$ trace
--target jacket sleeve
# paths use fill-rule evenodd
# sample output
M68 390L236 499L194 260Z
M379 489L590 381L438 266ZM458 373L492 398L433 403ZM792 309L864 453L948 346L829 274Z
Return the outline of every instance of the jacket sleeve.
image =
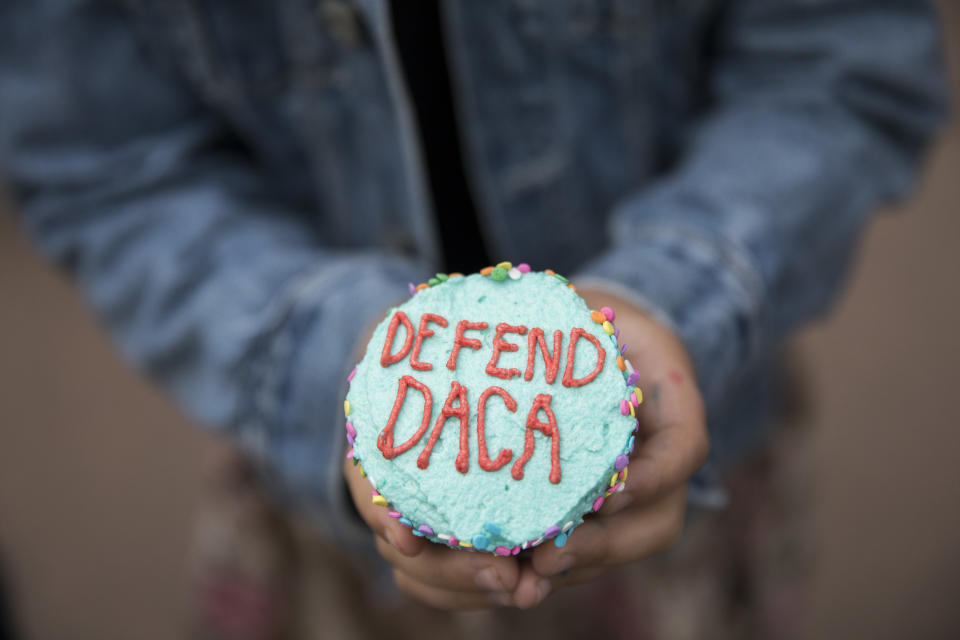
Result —
M758 358L767 357L784 334L824 309L836 293L858 237L874 208L904 194L911 184L925 146L944 115L946 98L936 15L928 3L914 0L880 2L845 0L744 0L731 2L716 26L715 48L708 62L711 104L695 124L675 169L651 187L624 200L613 214L610 249L578 274L578 285L592 280L633 299L676 330L692 354L709 409L715 406Z
M4 177L16 195L24 228L46 255L68 268L128 359L151 374L200 422L235 438L267 466L288 495L303 497L319 509L330 533L346 539L351 523L340 474L343 451L343 398L356 338L424 273L413 264L378 254L327 248L319 225L274 194L250 158L231 150L228 132L176 79L148 61L122 15L97 3L5 2L0 15L0 157Z

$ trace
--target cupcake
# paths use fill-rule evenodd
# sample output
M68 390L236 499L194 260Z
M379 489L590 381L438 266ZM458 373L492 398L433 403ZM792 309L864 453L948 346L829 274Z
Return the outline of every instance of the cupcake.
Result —
M606 498L623 489L636 431L636 410L643 398L629 363L624 360L612 309L591 310L562 275L504 262L473 275L441 274L418 286L410 285L411 299L390 311L374 332L361 361L349 376L350 387L344 404L349 457L371 483L371 500L417 535L457 549L513 555L549 540L561 547L586 516L601 509Z

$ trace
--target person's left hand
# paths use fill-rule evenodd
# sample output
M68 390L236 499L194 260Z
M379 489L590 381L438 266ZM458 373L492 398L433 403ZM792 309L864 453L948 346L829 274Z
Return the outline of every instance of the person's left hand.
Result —
M514 604L523 608L536 605L555 589L593 579L613 568L649 557L669 548L680 535L684 522L687 481L704 463L709 449L704 408L690 359L682 343L674 333L626 301L604 293L580 290L590 309L614 308L621 341L629 344L628 357L640 377L637 384L645 396L638 411L639 425L636 448L629 464L625 490L608 497L600 511L574 530L563 548L548 542L534 549L530 565L524 565L513 595Z

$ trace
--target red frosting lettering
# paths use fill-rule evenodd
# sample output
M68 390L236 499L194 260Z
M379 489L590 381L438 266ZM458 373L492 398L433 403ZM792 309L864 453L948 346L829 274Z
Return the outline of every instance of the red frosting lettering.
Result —
M493 386L486 389L481 396L478 404L477 425L479 460L480 467L486 471L497 471L512 459L513 453L511 449L504 449L500 451L495 461L490 460L485 438L485 409L487 400L491 395L496 394L502 398L509 411L515 412L518 404L509 393L500 387Z
M466 347L477 350L481 349L481 342L477 339L465 338L463 333L467 330L484 330L488 328L488 323L484 322L470 322L462 319L457 325L455 338L453 348L446 366L451 370L455 370L457 365L457 359L461 348Z
M572 328L571 335L567 353L566 366L562 380L562 384L567 387L580 387L594 380L603 368L606 353L599 341L595 336L581 328ZM576 346L577 341L581 336L587 338L593 345L597 349L598 355L597 363L595 367L590 373L583 377L578 379L573 378L574 365Z
M499 323L496 328L496 332L493 342L493 353L491 358L485 369L487 374L504 379L509 379L520 375L519 369L513 368L506 369L498 368L496 365L501 351L511 352L515 352L519 349L518 345L505 342L502 338L503 334L508 332L515 333L522 335L526 333L528 327L521 325L511 325L504 323Z
M446 319L439 315L430 313L425 313L421 317L410 360L410 365L413 369L423 371L432 370L433 364L418 361L419 353L424 340L428 337L432 336L436 333L428 327L428 323L432 322L442 327L447 327L448 323Z
M451 417L458 417L460 422L460 446L458 455L456 459L456 469L463 474L467 473L469 466L468 422L469 410L467 399L467 389L455 381L451 381L451 390L443 406L426 445L417 460L418 468L427 469L432 451L447 419ZM453 408L453 403L455 399L459 401L459 406Z
M528 351L527 366L524 375L526 381L532 380L534 372L535 351L538 346L546 367L545 376L547 384L553 384L558 373L562 339L562 333L559 329L554 332L553 343L554 343L552 357L548 350L544 336L544 331L539 328L533 328L528 337Z
M377 445L386 459L391 459L413 447L422 437L429 425L433 405L431 392L427 386L408 375L404 375L399 381L397 395L386 425L378 437ZM418 389L424 395L424 408L421 423L416 432L404 443L397 447L393 446L393 433L396 421L404 402L408 386Z
M550 406L552 396L548 394L538 394L535 399L527 418L526 425L524 449L523 454L515 463L512 469L512 477L517 480L521 480L524 476L523 467L532 456L535 444L533 430L538 430L551 438L551 468L549 476L550 483L557 484L561 482L561 474L559 458L559 434L555 415ZM544 411L547 417L546 423L539 420L538 415L540 409Z
M397 311L393 316L388 327L386 338L382 352L380 362L382 367L386 367L399 361L405 358L411 347L414 336L414 330L411 322L403 311ZM390 354L397 329L401 321L406 329L406 337L402 348L397 354L391 355Z

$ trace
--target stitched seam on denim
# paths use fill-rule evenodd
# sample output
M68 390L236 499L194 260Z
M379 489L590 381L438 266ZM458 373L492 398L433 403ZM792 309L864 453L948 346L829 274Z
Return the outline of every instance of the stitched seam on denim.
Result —
M759 271L754 265L747 251L734 242L722 237L710 234L694 226L674 223L652 223L630 224L625 222L618 224L617 237L629 237L642 238L644 242L661 239L671 246L688 247L692 244L706 250L716 258L735 278L752 303L752 308L757 309L764 296L766 288Z
M255 363L246 385L255 399L250 408L251 419L246 425L248 432L245 438L258 446L258 466L267 481L278 489L284 486L279 477L278 471L267 464L266 454L269 441L266 425L269 416L276 415L290 372L290 365L296 344L290 322L300 308L309 308L328 294L330 283L343 282L354 267L354 260L348 260L344 263L322 264L307 270L293 279L273 311L274 317L259 339L264 358L253 357ZM340 428L330 428L330 436L332 440L327 461L318 461L326 464L323 485L317 495L287 494L295 502L302 503L304 498L324 500L337 516L324 523L330 535L342 540L362 534L363 529L350 521L339 484L346 441ZM331 425L342 425L344 418L335 402L328 420ZM346 369L339 378L339 397L346 397Z
M284 364L289 361L294 346L292 336L288 330L288 322L298 307L313 298L309 293L336 279L341 270L336 264L325 263L307 269L293 278L284 293L280 295L266 314L269 319L264 322L264 328L254 340L245 358L244 371L240 376L243 393L250 401L240 409L241 414L234 431L247 452L253 455L261 467L266 463L269 441L267 424L276 411L279 400L280 389L288 372Z
M710 234L692 225L656 222L629 225L625 222L615 223L610 226L621 227L615 237L635 237L642 238L643 242L663 247L679 247L689 253L692 246L703 250L707 256L714 257L721 268L725 268L739 286L747 301L747 306L743 310L749 315L751 328L744 346L745 354L755 354L761 341L763 307L767 290L759 271L754 265L748 253L737 244L722 237ZM630 229L630 235L626 235L626 227Z

